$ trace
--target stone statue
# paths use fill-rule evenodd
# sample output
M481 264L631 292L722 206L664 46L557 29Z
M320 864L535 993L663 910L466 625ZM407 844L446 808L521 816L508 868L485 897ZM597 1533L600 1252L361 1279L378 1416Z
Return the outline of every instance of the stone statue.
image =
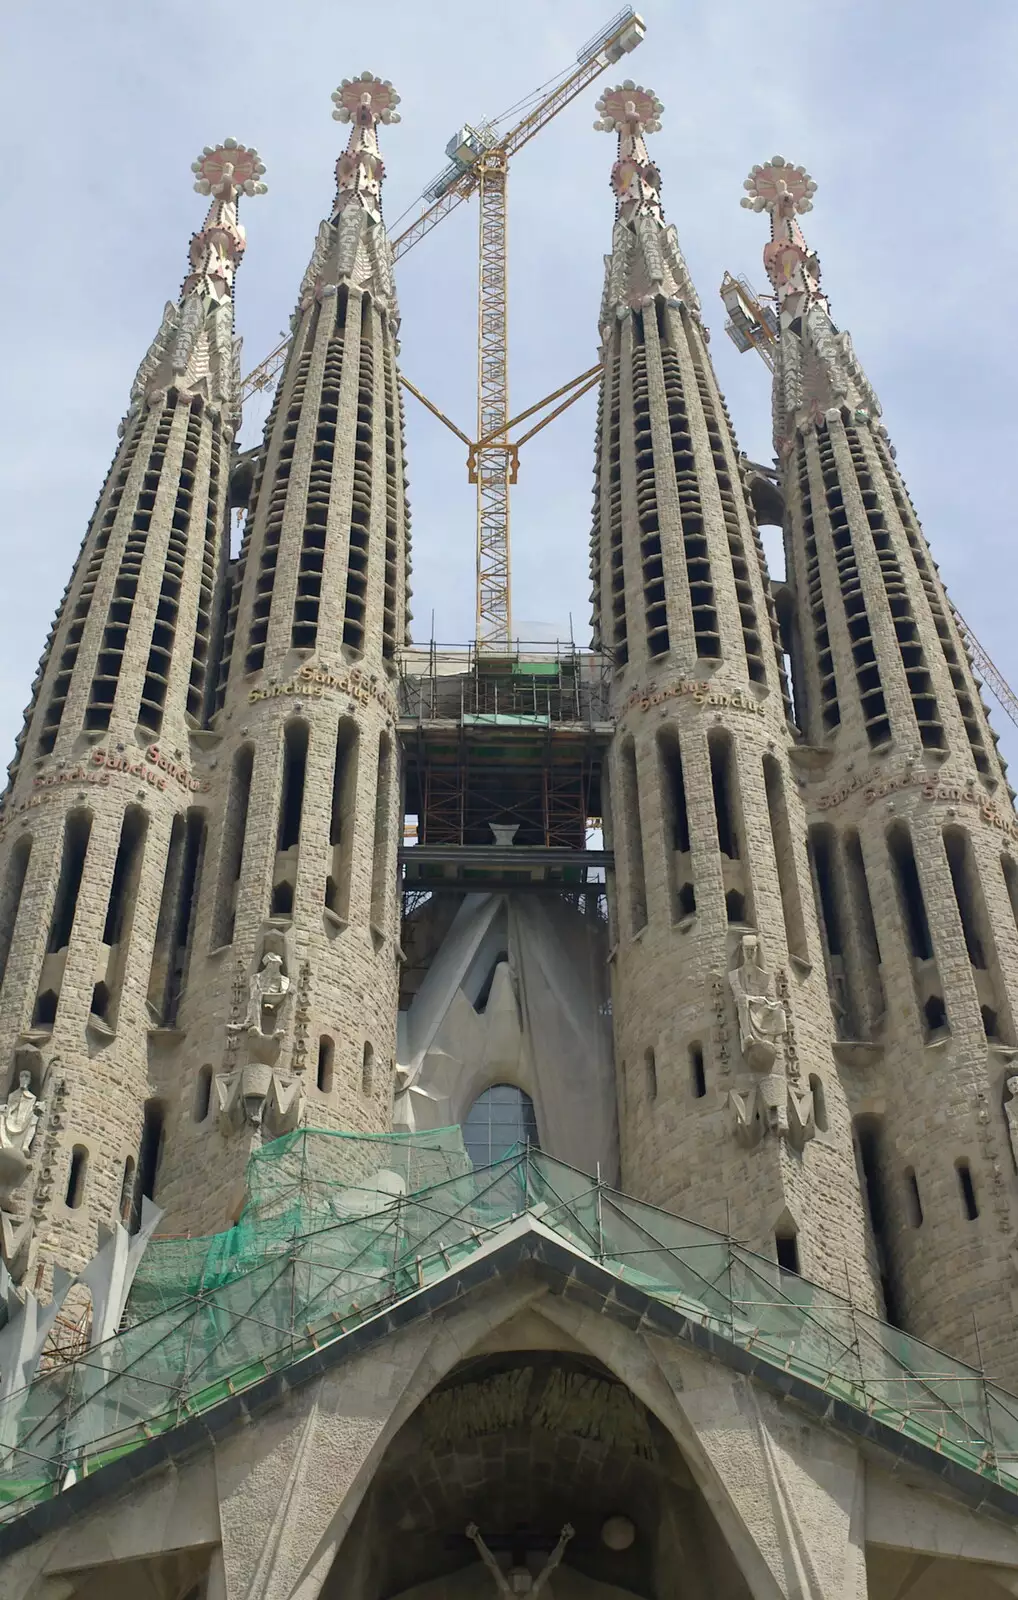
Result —
M45 1102L37 1098L31 1089L31 1074L24 1070L19 1073L18 1088L10 1092L7 1100L0 1108L0 1151L16 1151L27 1158L45 1107Z
M738 962L727 974L736 1005L742 1054L747 1065L757 1072L767 1072L772 1068L777 1052L777 1042L785 1035L787 1022L784 1005L775 997L773 976L763 969L759 959L759 941L755 935L744 935L740 942Z
M6 1101L0 1107L0 1194L19 1187L31 1169L30 1151L45 1109L45 1101L37 1097L31 1089L32 1074L23 1068L18 1075L18 1087L11 1090Z
M228 1025L228 1031L232 1033L250 1032L264 1038L280 1039L284 1031L280 1025L282 1011L289 996L291 981L283 972L281 955L272 951L265 951L259 967L250 980L247 1012L242 1020Z
M1007 1077L1006 1088L1011 1098L1004 1102L1004 1110L1007 1121L1009 1138L1012 1154L1016 1169L1018 1171L1018 1074Z
M567 1545L574 1536L575 1530L569 1522L563 1526L558 1543L536 1579L525 1566L513 1566L507 1575L503 1573L496 1560L481 1536L477 1524L471 1522L466 1529L466 1535L474 1544L481 1559L493 1576L498 1594L505 1596L540 1594L545 1587L548 1578L561 1562Z

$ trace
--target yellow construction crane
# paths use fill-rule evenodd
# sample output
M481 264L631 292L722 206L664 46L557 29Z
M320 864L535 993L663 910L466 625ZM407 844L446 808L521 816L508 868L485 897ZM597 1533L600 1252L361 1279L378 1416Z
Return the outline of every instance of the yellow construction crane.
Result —
M1018 727L1018 697L953 603L952 609L964 643L967 649L974 669L980 675L1001 707L1013 723Z
M772 372L774 367L774 350L777 338L777 322L773 307L754 291L745 278L732 276L726 270L720 288L720 294L729 316L724 328L741 354L754 348ZM1018 696L956 608L952 605L953 612L974 669L981 677L1009 719L1018 727Z
M240 399L242 404L254 393L266 391L271 388L283 367L291 341L291 335L282 335L279 343L262 362L245 376L241 382Z
M512 109L525 111L507 132L490 122L460 128L447 145L448 164L423 192L424 211L392 241L394 259L402 256L475 191L479 195L478 386L476 437L472 440L403 376L402 384L468 446L468 479L477 489L477 541L476 643L480 650L508 650L512 636L509 490L517 477L519 448L599 381L600 366L593 367L514 417L509 417L508 380L506 185L509 159L605 70L639 45L645 33L644 21L627 6L579 50L574 66ZM289 340L285 340L242 381L241 398L270 387L285 362ZM510 429L557 401L562 402L515 441L509 438Z
M741 354L754 348L773 372L774 363L773 352L777 337L777 319L772 305L766 304L743 277L734 277L726 271L720 287L720 294L728 315L724 329Z

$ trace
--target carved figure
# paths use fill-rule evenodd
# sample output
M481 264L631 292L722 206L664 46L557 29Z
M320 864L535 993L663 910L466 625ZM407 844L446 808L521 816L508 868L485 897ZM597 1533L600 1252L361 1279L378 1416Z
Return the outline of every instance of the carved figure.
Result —
M504 1574L481 1536L477 1524L471 1522L466 1529L466 1535L474 1544L482 1561L494 1577L497 1594L512 1596L522 1594L536 1596L543 1590L551 1574L560 1563L569 1542L576 1532L570 1523L564 1524L557 1544L538 1576L534 1578L528 1568L520 1566L511 1567L508 1575Z
M1007 1119L1009 1139L1016 1170L1018 1170L1018 1074L1007 1077L1006 1088L1011 1098L1004 1102L1004 1111Z
M742 1054L747 1065L759 1072L769 1072L775 1060L778 1040L786 1033L787 1021L784 1005L775 995L773 977L763 969L759 959L759 941L755 935L744 935L741 940L737 965L729 971L728 980L736 1003Z
M282 959L278 953L267 951L263 954L260 966L250 979L247 1012L241 1021L228 1024L228 1033L251 1032L263 1038L282 1038L281 1013L289 995L292 981L282 971Z
M45 1102L37 1098L31 1089L31 1074L24 1070L19 1073L18 1088L10 1092L7 1100L0 1108L0 1150L17 1152L27 1158L45 1107Z

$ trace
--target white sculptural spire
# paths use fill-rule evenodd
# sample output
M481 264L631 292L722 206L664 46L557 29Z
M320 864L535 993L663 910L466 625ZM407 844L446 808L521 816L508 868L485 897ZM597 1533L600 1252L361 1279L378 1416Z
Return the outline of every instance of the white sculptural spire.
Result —
M663 224L660 196L660 173L650 157L645 140L645 133L660 131L663 105L652 91L627 80L622 85L606 90L595 105L601 116L594 125L595 130L618 133L618 157L611 174L611 185L616 195L618 217L630 221L638 215L652 215Z
M240 192L250 196L265 194L267 187L261 178L265 168L254 148L247 148L230 137L217 147L205 147L201 156L191 166L196 176L194 187L197 193L212 196L212 202L202 228L192 238L189 249L191 270L183 286L183 294L203 293L220 301L231 296L235 274L246 247L246 233L238 219L237 206Z
M770 213L771 237L763 252L764 265L775 292L778 310L779 340L774 372L774 430L779 457L789 450L796 424L818 420L830 407L844 404L873 422L880 416L880 404L857 360L848 334L838 331L831 320L828 300L820 285L820 262L805 240L797 218L811 210L817 185L804 168L775 155L767 163L754 166L744 184L743 208Z
M616 318L649 305L660 295L674 305L682 304L698 317L700 306L679 246L676 228L665 221L660 195L661 176L647 149L646 134L660 131L663 105L653 92L628 80L604 92L596 104L599 116L594 129L618 135L618 154L609 179L617 202L611 254L606 259L606 281L600 321L603 334L610 326L613 311Z
M321 224L312 256L303 278L291 327L296 328L298 316L316 302L335 294L340 284L370 291L377 304L385 307L395 330L399 320L392 274L392 255L382 219L381 191L385 170L378 143L377 125L399 123L401 117L395 109L401 99L390 82L365 71L358 78L344 79L332 95L334 120L351 124L348 145L335 164L336 194L329 218Z
M245 230L238 220L238 200L241 193L252 196L267 192L261 177L265 170L256 150L229 138L216 147L207 146L192 166L195 191L213 197L202 228L193 235L189 247L189 266L178 302L167 302L160 327L140 366L131 391L131 414L146 404L160 403L171 386L187 394L197 393L233 418L239 407L238 345L233 333L233 288L236 272L246 248Z
M398 123L401 119L395 108L401 100L391 83L365 71L359 78L344 79L333 94L335 120L352 124L347 147L336 163L337 192L333 220L348 206L357 205L364 209L374 222L381 222L381 186L385 171L378 144L377 127L379 123Z

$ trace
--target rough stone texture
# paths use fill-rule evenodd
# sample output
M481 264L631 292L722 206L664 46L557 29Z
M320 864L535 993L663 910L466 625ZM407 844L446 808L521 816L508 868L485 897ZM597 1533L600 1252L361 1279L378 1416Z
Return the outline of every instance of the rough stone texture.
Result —
M634 141L607 271L592 570L596 637L615 663L605 840L615 851L611 959L622 1182L631 1191L777 1255L867 1309L886 1303L906 1326L1015 1384L1017 1146L1010 1145L1005 1084L1018 1051L1018 825L963 643L858 367L821 321L807 324L809 399L781 434L788 554L784 647L738 452L677 241L660 212L656 173ZM227 494L233 419L230 395L152 379L133 407L45 653L0 816L0 1059L7 1086L26 1060L47 1108L12 1216L35 1227L19 1276L45 1298L52 1266L81 1267L101 1225L137 1206L143 1148L167 1232L211 1232L235 1216L250 1149L275 1128L217 1116L222 1076L250 1065L301 1088L306 1122L375 1133L391 1128L400 953L396 853L403 829L396 682L409 616L409 540L390 252L376 203L379 174L364 126L299 293L292 346L254 469L242 550L229 566ZM578 1483L584 1516L610 1489L659 1508L654 1583L664 1593L679 1553L705 1596L971 1597L1016 1591L1018 1560L1009 1531L934 1500L927 1486L894 1486L852 1447L714 1365L516 1281L391 1339L124 1500L14 1559L4 1581L15 1600L181 1593L205 1579L210 1600L377 1596L378 1560L401 1517L437 1540L461 1538L464 1506L494 1483L492 1507L567 1505ZM458 1367L540 1350L625 1389L653 1420L666 1469L621 1468L606 1440L562 1430L551 1445L513 1427L430 1454L416 1445L415 1411ZM250 985L268 948L281 951L290 986L276 1039L244 1027ZM51 940L66 841L90 826L71 926ZM750 939L757 939L774 1044L736 1003ZM125 820L138 838L113 944L103 941ZM908 828L931 948L917 954L917 918L892 823ZM467 1568L418 1591L419 1599L484 1592ZM550 1596L610 1593L567 1563ZM303 759L303 799L296 822L283 801ZM782 659L787 646L798 726L789 723ZM677 805L680 752L688 835ZM514 1005L508 969L497 1002Z
M916 1594L990 1600L1010 1592L1018 1567L1014 1530L987 1516L963 1512L919 1480L904 1484L849 1445L717 1363L561 1298L523 1272L395 1335L281 1398L242 1429L195 1448L113 1501L103 1502L6 1561L4 1593L14 1600L146 1594L192 1563L212 1575L208 1593L222 1600L313 1600L320 1594L362 1600L377 1597L369 1556L387 1543L412 1555L434 1522L451 1549L463 1530L444 1519L447 1499L455 1516L460 1480L467 1504L482 1509L504 1487L503 1457L465 1444L445 1458L450 1469L423 1507L396 1506L383 1527L372 1528L373 1498L399 1486L407 1445L419 1436L424 1400L450 1393L462 1361L485 1349L510 1367L516 1351L532 1362L534 1336L569 1369L578 1363L629 1390L631 1405L646 1409L655 1452L641 1470L667 1502L658 1536L672 1563L660 1571L652 1592L671 1594L679 1562L690 1560L689 1591L730 1600L894 1600L905 1578L920 1580ZM490 1594L464 1546L463 1567L428 1596ZM565 1486L602 1448L594 1431L562 1466ZM601 1585L568 1563L559 1594L598 1596ZM400 1523L402 1513L419 1510L426 1523Z
M804 843L805 819L790 764L782 680L770 630L767 578L735 444L694 307L658 302L637 311L620 304L605 327L606 376L598 445L599 566L594 575L603 635L611 613L617 666L613 688L617 730L611 758L608 830L616 853L613 1004L624 1188L774 1254L776 1231L795 1234L802 1272L871 1306L876 1304L872 1256L854 1162L846 1096L832 1048L833 1030ZM742 1059L728 976L745 933L759 935L764 968L785 978L788 1028L773 1069L779 1099L822 1085L822 1124L802 1150L772 1131L748 1151L733 1134L727 1096L751 1091L759 1076ZM708 739L730 735L731 807L738 857L720 848ZM701 583L703 557L683 537L705 539L718 641L713 659L697 638L689 595ZM678 850L672 789L660 752L662 734L681 748L689 840L688 854ZM658 549L667 614L667 650L648 627L648 564ZM763 775L769 760L786 820L773 828ZM697 1096L690 1050L702 1049L706 1092ZM633 390L647 372L650 432ZM740 894L744 908L731 921L725 895ZM695 892L695 911L687 910L679 891L685 882Z
M906 1328L980 1365L1011 1386L1018 1380L1013 1334L1018 1282L1011 1259L1016 1172L1003 1107L1018 1035L1018 932L1004 871L1018 872L1018 827L976 685L950 607L885 442L865 419L831 410L821 424L806 425L787 463L789 567L803 661L817 682L816 639L809 603L806 507L797 478L805 464L827 626L841 715L840 725L825 732L815 692L807 686L801 712L813 751L802 752L803 794L812 825L828 829L848 1014L841 1027L852 1113L873 1133L868 1147L883 1191L882 1269ZM828 502L844 511L886 707L888 734L873 745L864 721L846 601L836 562ZM870 526L875 512L886 529L923 654L942 743L924 747L903 662L916 659L893 628L905 601L888 596ZM911 838L929 933L928 955L916 954L887 833L897 823ZM967 856L960 905L945 848L944 828L955 830L956 848ZM968 1218L957 1162L968 1162L979 1215ZM845 878L846 842L857 838L865 880ZM932 1027L924 1008L934 996L944 1002L946 1024ZM825 479L818 441L820 429L832 445ZM981 1005L997 1019L988 1038ZM866 933L869 899L876 942ZM966 907L971 935L967 941L960 906Z

